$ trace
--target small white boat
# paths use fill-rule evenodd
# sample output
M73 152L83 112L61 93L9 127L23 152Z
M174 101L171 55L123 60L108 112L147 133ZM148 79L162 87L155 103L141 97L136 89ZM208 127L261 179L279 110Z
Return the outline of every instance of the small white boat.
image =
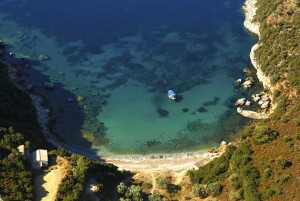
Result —
M173 100L177 99L176 98L176 95L174 91L172 90L168 90L168 97Z

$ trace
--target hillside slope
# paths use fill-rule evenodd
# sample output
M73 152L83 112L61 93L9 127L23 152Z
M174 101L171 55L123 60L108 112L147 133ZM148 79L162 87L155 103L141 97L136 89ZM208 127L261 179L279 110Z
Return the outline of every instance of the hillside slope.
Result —
M260 39L258 44L258 48L255 52L255 59L258 63L264 76L270 78L271 84L269 89L277 106L270 119L261 121L256 121L239 133L239 140L237 140L237 146L229 148L226 154L222 157L213 161L212 162L196 171L191 171L189 174L194 185L192 190L202 198L212 194L208 186L219 184L221 187L214 189L214 196L221 200L300 200L300 179L299 181L300 167L299 163L300 157L300 101L299 97L300 91L300 48L299 44L300 38L300 0L289 0L285 1L281 0L272 1L262 0L257 0L255 22L259 25Z

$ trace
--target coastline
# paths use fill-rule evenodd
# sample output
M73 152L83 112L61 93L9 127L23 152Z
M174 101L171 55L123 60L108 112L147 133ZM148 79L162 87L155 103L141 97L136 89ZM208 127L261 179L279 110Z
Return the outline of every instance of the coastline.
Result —
M42 97L37 94L28 93L26 90L26 87L19 83L19 79L17 75L17 68L12 65L8 63L4 63L8 66L8 74L13 83L20 89L25 93L29 95L32 101L33 106L37 109L37 120L41 127L45 139L49 142L54 146L58 148L63 148L73 153L84 155L84 156L116 165L119 169L139 172L143 170L152 171L158 171L162 170L173 171L177 172L186 171L194 168L196 169L208 163L214 159L218 157L224 152L226 147L226 143L222 142L219 149L214 149L215 153L211 153L207 150L201 150L193 152L178 153L170 154L160 154L138 155L117 155L109 154L102 155L81 147L77 147L63 142L51 133L49 125L51 121L50 113L50 109L45 107L43 103L44 101Z
M243 6L243 10L245 14L244 27L252 33L258 36L258 42L253 46L252 47L250 53L250 59L253 66L256 70L256 74L258 79L263 85L264 89L268 90L271 95L270 97L271 101L270 110L268 115L269 115L275 111L276 105L274 102L272 94L273 94L275 90L271 83L271 78L263 73L261 67L257 61L255 57L255 52L259 47L262 44L259 44L260 40L260 30L259 32L260 25L258 22L254 22L254 16L255 18L257 8L256 7L257 0L246 0ZM263 116L265 116L266 117L264 113Z
M144 156L142 155L136 155L132 156L128 155L120 156L104 156L80 147L73 146L63 142L55 137L49 129L49 125L51 118L49 115L49 109L43 106L43 98L37 95L26 92L25 87L17 83L17 77L15 75L15 71L14 67L8 64L10 69L9 72L11 79L15 84L18 87L31 96L32 103L37 110L38 120L46 140L58 148L59 147L63 148L73 153L80 154L90 158L99 159L99 157L108 163L112 163L122 169L134 171L151 170L161 170L182 171L186 171L193 168L197 169L197 168L206 164L218 157L224 152L226 145L222 146L222 143L217 153L210 153L206 150L201 150L197 152L189 153L163 154L156 154ZM259 25L252 22L253 18L255 15L256 10L255 6L256 0L246 0L244 7L245 11L245 19L244 24L247 29L259 36ZM267 87L266 82L268 85L267 79L261 76L259 78L258 74L263 75L258 64L255 60L254 55L255 50L258 48L258 43L251 48L250 58L253 65L257 70L259 80Z
M255 51L259 48L260 34L259 30L260 26L261 25L257 22L253 22L254 18L256 14L256 9L257 11L256 4L257 0L246 0L243 6L243 9L245 13L245 18L244 25L246 29L258 36L258 42L251 48L250 55L250 59L252 64L257 71L256 75L257 75L258 80L262 83L265 89L269 89L272 94L274 91L274 87L272 86L270 77L269 77L262 72L261 67L258 63L255 58Z

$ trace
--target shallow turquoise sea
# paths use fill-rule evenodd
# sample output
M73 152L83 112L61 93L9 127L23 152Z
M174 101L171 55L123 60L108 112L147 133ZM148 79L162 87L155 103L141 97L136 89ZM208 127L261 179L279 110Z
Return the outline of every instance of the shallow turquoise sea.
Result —
M71 0L61 1L33 0L29 1L5 0L0 2L0 39L8 44L7 49L17 57L30 64L30 68L21 67L25 84L35 84L36 92L48 99L55 121L53 132L58 134L68 144L91 149L100 153L127 154L169 153L200 150L215 146L235 132L247 121L237 115L233 106L235 99L247 93L235 86L234 80L246 76L241 72L244 67L251 67L249 57L250 47L258 40L245 30L243 26L244 16L241 9L243 0L229 0L225 1L213 0L127 0L93 0L87 1ZM46 81L55 83L55 90L45 90L42 84ZM177 93L177 101L168 99L167 92L170 88ZM39 55L47 55L49 59L39 61ZM75 102L65 101L72 98Z

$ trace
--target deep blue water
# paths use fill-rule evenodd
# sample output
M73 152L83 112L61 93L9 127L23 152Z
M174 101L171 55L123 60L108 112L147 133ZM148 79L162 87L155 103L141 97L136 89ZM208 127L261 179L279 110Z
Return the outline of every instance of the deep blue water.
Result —
M249 55L250 49L256 39L243 29L244 16L241 10L243 0L230 0L226 1L210 0L94 0L87 1L71 0L47 0L16 1L11 0L0 3L0 38L10 44L16 56L31 60L32 69L27 72L26 82L37 85L37 91L50 100L56 120L55 131L71 144L90 146L97 150L123 153L174 152L201 149L214 146L238 129L245 120L235 114L232 101L245 91L235 88L233 80L243 77L242 68L250 66ZM42 84L47 78L56 84L56 89L50 92L43 89ZM166 95L167 89L173 89L179 94L177 103L170 101ZM76 98L83 95L84 100L74 103L65 103L66 98ZM39 54L49 55L50 61L36 61Z

